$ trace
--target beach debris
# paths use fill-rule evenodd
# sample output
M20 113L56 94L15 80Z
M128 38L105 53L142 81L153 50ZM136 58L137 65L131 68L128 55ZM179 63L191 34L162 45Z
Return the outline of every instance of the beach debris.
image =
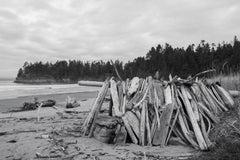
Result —
M36 152L36 157L39 158L47 158L45 159L54 158L60 158L63 156L60 154L54 154L44 155L38 152Z
M47 99L49 100L44 100L39 103L42 103L42 107L53 107L56 103L56 101L51 99Z
M37 129L39 130L34 129L32 130L20 130L6 131L2 131L0 132L0 136L9 135L17 134L21 133L36 132L36 133L39 132L46 131L46 129Z
M83 86L89 86L102 87L103 83L104 82L94 81L86 81L80 80L82 81L78 81L78 85Z
M106 79L102 87L99 92L94 104L82 127L84 135L90 137L94 136L97 140L108 142L108 139L104 137L108 134L108 138L113 137L118 135L117 131L121 130L125 130L132 143L144 146L148 145L149 146L154 145L163 147L167 145L172 137L177 137L184 143L191 146L196 149L204 150L208 150L213 144L208 137L209 133L215 124L219 122L219 114L233 108L234 102L231 94L217 83L207 83L195 76L193 78L183 79L177 76L173 77L169 74L169 81L160 81L151 77L151 76L144 79L135 77L131 80L121 81L114 80L114 78ZM119 119L119 123L111 129L107 123L108 119L101 120L101 115L99 115L103 102L109 89L113 105L108 105L113 107L114 112L112 114L115 118ZM103 130L104 136L101 136L100 130ZM112 116L109 120L113 119Z
M72 98L69 96L67 97L66 108L75 108L80 106L80 105L74 97Z
M41 121L40 120L40 110L43 104L41 102L39 105L38 103L37 116L37 122Z
M25 102L24 101L23 106L21 109L22 111L33 110L37 109L37 104L29 102Z
M44 100L39 102L37 97L34 97L34 102L24 102L22 107L21 110L22 111L32 110L36 110L39 106L41 104L43 105L40 107L53 107L56 103L56 101L55 100L47 99L49 100Z
M229 90L230 95L235 98L240 96L240 91L234 90Z
M13 140L8 140L7 143L16 143L18 141L15 139L11 139Z

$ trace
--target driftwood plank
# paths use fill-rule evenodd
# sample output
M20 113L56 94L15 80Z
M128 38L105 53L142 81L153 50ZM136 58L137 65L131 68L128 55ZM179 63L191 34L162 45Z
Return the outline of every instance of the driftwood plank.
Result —
M128 122L135 134L138 139L140 135L139 131L140 125L140 123L136 115L131 111L127 111L125 114L126 119L127 117Z
M138 144L138 141L130 126L128 121L126 117L126 116L125 114L122 118L123 121L127 131L131 139L134 144Z
M167 105L165 109L162 113L160 120L160 125L159 140L160 146L163 147L165 145L168 134L169 129L170 125L171 117L172 119L173 107L174 107L172 103L171 103Z
M101 108L105 97L107 93L109 85L109 79L106 79L100 91L99 92L97 97L90 112L83 125L84 136L85 135L93 136L90 134L92 134L95 121L99 111L100 111Z
M145 143L145 133L146 127L145 129L146 124L145 126L146 120L146 105L140 104L142 105L141 109L142 107L141 113L140 128L140 136L139 141L140 139L140 145L141 143L144 147Z
M201 124L200 122L201 126L201 130L204 138L208 148L209 147L212 145L212 144L209 138L208 139L208 135L206 131L206 127L204 121L203 122L203 117L204 116L200 115L200 120Z
M115 113L115 114L117 117L121 117L123 115L121 111L120 110L119 96L118 95L117 86L116 82L112 79L110 81L111 86L110 84L111 88L110 89L111 92L111 96L113 101L113 106Z
M207 146L205 142L199 126L192 110L191 105L186 95L186 90L184 86L182 86L180 87L182 94L183 98L183 102L189 116L190 121L194 131L194 133L196 137L198 144L200 148L200 149L205 150L207 149Z
M147 145L151 146L152 145L151 142L151 132L149 118L148 109L146 101L142 104L145 105L146 111L146 116L145 114L146 118L146 122L147 136Z

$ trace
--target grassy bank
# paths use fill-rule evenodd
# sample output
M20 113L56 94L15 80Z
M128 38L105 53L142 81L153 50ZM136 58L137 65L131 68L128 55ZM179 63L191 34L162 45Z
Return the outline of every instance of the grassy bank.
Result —
M210 82L218 82L216 81L220 82L223 87L229 90L239 90L240 92L240 73L230 73L232 74L225 75L221 75L221 74L208 79L206 79Z

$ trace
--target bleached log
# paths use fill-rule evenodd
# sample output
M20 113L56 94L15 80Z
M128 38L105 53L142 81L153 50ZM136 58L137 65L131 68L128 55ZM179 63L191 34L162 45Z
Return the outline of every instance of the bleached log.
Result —
M93 81L78 81L78 85L83 86L91 86L102 87L102 86L104 83L105 82Z
M111 88L110 88L112 100L113 100L113 106L115 113L117 117L121 117L123 114L120 110L119 98L117 89L117 85L115 81L112 79L111 78L110 83Z
M235 98L240 96L240 91L234 90L230 90L227 92L229 92L231 96Z
M104 83L101 89L98 93L96 100L95 100L90 112L83 125L83 129L84 135L90 134L89 133L90 129L91 127L93 131L93 125L97 115L98 115L99 110L100 110L103 103L105 97L107 93L109 86L109 81L107 78Z
M165 105L171 104L172 102L172 98L170 85L169 85L164 89L164 93Z

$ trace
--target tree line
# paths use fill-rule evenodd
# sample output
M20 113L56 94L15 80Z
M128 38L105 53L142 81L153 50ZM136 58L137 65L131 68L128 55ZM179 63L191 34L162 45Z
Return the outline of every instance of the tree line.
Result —
M229 43L224 42L216 45L215 43L209 44L203 40L197 45L192 44L185 48L173 48L170 44L160 45L151 48L145 56L136 58L132 61L129 61L125 64L117 59L114 63L119 73L123 79L127 78L131 78L135 76L144 77L155 74L157 70L161 77L166 78L170 73L185 78L190 75L193 75L199 72L210 69L216 69L216 73L221 73L225 74L239 72L240 66L240 42L235 35L233 42ZM64 61L58 61L54 63L48 62L44 63L40 61L32 63L28 62L24 63L23 67L19 69L16 79L53 79L59 81L66 79L72 82L75 82L79 80L103 80L109 76L116 76L114 68L110 61L105 62L101 61L86 62L79 60L71 60L67 61L63 60Z

